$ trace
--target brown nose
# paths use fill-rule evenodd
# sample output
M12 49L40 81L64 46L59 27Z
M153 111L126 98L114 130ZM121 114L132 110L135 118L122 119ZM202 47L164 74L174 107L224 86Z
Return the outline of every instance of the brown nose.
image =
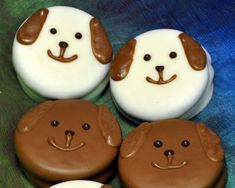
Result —
M59 46L62 48L67 48L68 47L68 43L63 41L61 41L60 43L59 41Z
M164 154L167 158L169 155L173 156L174 155L174 151L170 149L169 149L165 151Z
M66 130L65 133L66 136L70 134L72 136L76 135L74 134L76 133L72 130Z
M164 70L164 66L156 66L155 68L158 72L162 72Z

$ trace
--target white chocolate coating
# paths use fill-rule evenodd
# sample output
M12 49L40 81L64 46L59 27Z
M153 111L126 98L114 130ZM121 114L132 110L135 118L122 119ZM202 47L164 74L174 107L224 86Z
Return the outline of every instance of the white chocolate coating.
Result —
M57 184L50 187L51 188L101 188L101 187L103 184L96 182L85 180L76 180L72 181L69 181Z
M90 27L89 25L90 21L93 17L87 13L75 8L59 6L48 8L49 13L37 40L32 45L24 45L19 43L15 37L13 48L13 61L16 72L26 85L41 96L47 98L63 99L70 98L85 98L88 94L91 96L92 91L104 81L104 83L109 70L109 64L101 64L95 57L92 52ZM67 42L69 46L67 48L64 57L67 58L74 55L78 55L77 59L69 63L62 63L49 57L47 53L48 48L57 57L60 53L59 41ZM49 32L51 28L57 28L57 33L54 35ZM75 34L79 31L82 35L82 39L76 39ZM102 92L97 90L95 96Z
M176 30L166 29L160 29L147 32L140 35L135 38L137 42L134 53L133 60L128 75L122 80L116 81L111 78L110 83L111 90L115 103L120 111L129 119L136 122L145 121L150 121L173 118L182 118L187 119L192 117L199 113L209 102L212 96L213 90L213 80L214 72L211 63L211 59L207 51L207 65L202 71L195 70L190 66L180 39L178 37L182 32ZM174 75L177 75L176 79L169 83L160 85L151 83L146 80L147 76L152 78L154 80L158 80L159 75L155 67L158 66L164 66L163 77L166 81ZM146 62L143 58L145 54L151 54L151 60ZM173 51L177 53L177 57L173 59L168 56Z

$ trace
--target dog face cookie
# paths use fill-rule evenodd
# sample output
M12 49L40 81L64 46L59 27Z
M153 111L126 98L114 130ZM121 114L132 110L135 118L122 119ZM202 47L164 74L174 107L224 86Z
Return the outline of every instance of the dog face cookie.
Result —
M50 187L51 188L113 188L109 185L103 185L103 184L91 181L81 180L73 180L75 181L70 181L61 183Z
M121 136L119 126L117 121L107 107L103 106L97 106L89 102L80 100L59 100L57 101L47 101L33 108L23 116L18 125L15 135L15 143L16 153L29 178L36 184L40 185L49 185L65 181L77 179L92 179L96 181L105 182L109 177L114 168L108 168L112 166L118 152L121 141Z
M121 147L119 162L119 172L121 179L126 187L138 188L145 187L151 188L158 187L166 188L167 187L184 187L201 188L206 187L210 188L215 187L222 188L225 182L226 172L224 162L224 151L221 145L220 138L203 124L196 124L190 121L178 120L167 120L163 121L142 124L127 136Z
M26 20L21 26L17 32L13 47L13 59L15 68L18 76L22 84L24 84L39 95L46 98L53 98L57 99L66 98L81 98L86 96L92 92L97 87L104 84L104 80L107 75L109 68L109 63L112 58L112 49L104 29L99 19L93 17L87 13L75 8L58 6L59 7L53 7L40 9Z
M167 29L160 29L147 32L138 36L134 39L128 41L115 57L111 70L111 77L110 81L112 94L119 109L127 116L132 119L146 121L151 121L161 119L166 119L178 117L187 118L192 117L204 108L211 98L212 92L212 86L213 70L210 64L210 57L206 52L193 38L186 34L179 31Z

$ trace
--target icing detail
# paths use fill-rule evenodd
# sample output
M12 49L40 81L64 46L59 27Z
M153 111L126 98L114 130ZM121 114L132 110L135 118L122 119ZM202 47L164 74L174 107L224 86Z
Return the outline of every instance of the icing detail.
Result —
M117 132L120 132L120 128L119 128L117 120L113 117L110 111L107 107L103 106L99 106L98 108L99 118L98 120L99 126L103 136L105 139L108 145L114 147L118 147L121 143L121 138L120 134L117 134Z
M133 156L140 148L144 142L146 137L148 133L151 129L151 125L147 124L149 123L145 123L141 125L128 135L128 137L124 140L122 146L121 144L120 156L123 158L128 158Z
M157 81L152 79L152 78L147 76L146 79L147 81L151 83L160 85L169 83L171 82L177 78L177 75L175 74L168 79L169 80L164 80L163 76L164 66L157 66L156 69L159 75L159 79Z
M180 39L184 49L186 56L191 67L195 70L199 71L204 69L206 65L207 60L205 51L203 49L200 44L195 41L192 37L184 33L183 33L179 35L179 39Z
M105 64L109 63L112 59L112 47L108 39L108 37L100 21L96 18L92 18L90 22L91 38L91 44L93 53L96 58L100 63Z
M196 126L197 128L198 133L203 147L209 159L215 162L219 162L223 160L224 160L224 150L222 147L220 138L213 132L202 123L201 123Z
M17 34L17 41L22 44L25 45L30 45L34 43L37 39L40 33L45 22L49 12L48 9L44 8L39 10L30 17L21 27L18 31Z
M22 134L25 133L32 131L32 130L39 120L54 106L54 102L52 101L46 101L38 106L33 108L28 112L25 115L20 121L19 125L17 127L17 131Z
M53 137L49 137L48 140L49 145L50 145L59 150L68 152L77 150L86 145L85 144L84 142L80 142L78 145L71 147L71 143L73 138L73 133L69 132L66 135L65 147L60 146L58 145Z
M188 164L188 162L184 160L181 164L177 165L173 165L173 154L170 154L166 156L167 158L167 166L162 166L159 164L155 162L153 162L151 163L153 167L163 170L174 169L178 169L183 167Z
M64 63L69 63L77 59L78 57L78 55L74 55L70 57L66 58L64 56L66 49L67 48L60 48L60 52L59 56L52 55L54 54L50 51L52 50L47 50L47 53L49 57L57 61Z
M131 66L133 59L133 57L135 49L136 43L137 42L135 39L131 39L133 40L128 41L120 50L114 58L111 68L111 78L116 81L119 81L125 78L127 75Z

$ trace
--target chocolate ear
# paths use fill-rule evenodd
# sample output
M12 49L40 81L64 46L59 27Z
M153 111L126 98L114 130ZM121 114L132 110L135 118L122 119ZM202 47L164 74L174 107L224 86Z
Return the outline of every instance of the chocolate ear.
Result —
M116 81L118 81L124 79L127 75L128 73L133 60L134 50L135 52L136 40L134 39L130 40L120 49L120 50L114 58L111 68L111 78Z
M191 67L195 70L199 71L204 69L206 65L207 59L206 54L204 50L201 45L190 36L184 33L181 33L179 36L180 39L184 49L186 56Z
M92 18L90 22L91 40L91 44L93 53L96 58L100 63L105 64L109 63L112 59L112 47L109 41L105 31L100 21L96 18Z
M112 188L112 186L110 185L106 185L108 184L104 185L100 188Z
M139 149L143 144L147 135L151 128L151 124L150 126L149 123L145 123L141 125L128 135L127 138L125 138L121 146L120 154L122 158L128 158L133 156Z
M224 158L224 150L222 147L220 138L211 130L204 125L204 124L201 123L197 125L197 130L199 134L201 142L206 153L208 157L211 161L218 162L222 161Z
M39 120L44 116L46 112L54 106L54 105L53 101L47 101L37 106L32 108L29 112L26 113L20 121L17 127L17 131L22 134L25 133L30 132L36 125L38 121Z
M17 38L18 42L24 45L30 45L34 43L37 39L39 35L46 20L49 10L45 8L39 10L26 20L18 31L17 34Z
M99 113L98 122L101 132L107 143L109 145L113 147L117 147L120 146L121 142L121 133L119 125L117 120L106 106L103 105L98 107Z

